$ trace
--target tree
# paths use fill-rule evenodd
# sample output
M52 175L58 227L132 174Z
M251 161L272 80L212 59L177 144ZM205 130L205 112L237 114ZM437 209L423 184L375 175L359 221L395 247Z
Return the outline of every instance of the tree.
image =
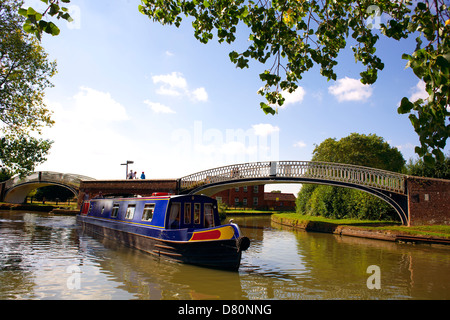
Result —
M401 153L395 147L391 147L383 138L373 134L365 135L363 134L353 133L348 136L343 138L338 141L334 138L329 138L323 141L320 145L316 145L313 152L312 161L320 161L342 163L365 166L389 171L400 172L404 169L405 161Z
M18 9L23 3L11 0L0 0L0 120L2 124L0 128L0 170L5 175L24 174L34 169L35 165L44 161L51 145L51 141L34 137L36 134L40 134L43 127L52 125L51 114L43 102L44 90L52 85L49 80L56 72L56 63L48 61L47 55L36 39L23 32L22 27L24 19L17 14Z
M445 157L444 162L437 163L435 167L430 167L425 165L423 160L421 159L412 160L411 158L406 165L406 171L408 175L435 178L446 179L450 179L450 154Z
M318 215L333 218L346 218L380 220L393 220L396 216L395 210L390 205L370 194L357 190L345 188L322 185L309 185L307 184L302 186L297 198L297 212L310 215ZM353 133L339 140L328 138L314 148L312 160L317 161L333 162L367 166L385 170L400 172L405 170L405 160L397 148L389 146L384 139L373 134L367 135Z
M376 54L376 44L380 37L379 32L385 36L399 41L411 37L416 37L416 51L403 54L416 76L425 82L429 98L425 100L410 101L404 96L397 111L401 114L408 114L411 122L420 139L420 145L415 151L429 165L433 165L435 160L444 161L443 151L450 133L450 103L449 99L450 85L450 39L448 35L450 28L450 15L445 0L355 0L272 0L237 0L233 1L211 0L141 0L139 11L154 21L180 27L183 15L191 19L195 37L202 43L209 43L215 30L219 42L233 43L236 39L240 22L249 28L249 47L242 52L232 51L229 55L230 60L240 68L248 68L250 59L266 64L272 58L272 66L258 76L265 85L259 92L267 100L259 104L265 113L276 114L278 105L284 104L283 92L291 93L296 90L303 74L316 65L320 66L320 73L329 80L336 80L335 68L339 52L351 44L356 62L361 62L365 69L360 73L362 84L372 84L377 80L378 72L384 68L384 64ZM70 19L65 8L59 6L59 0L40 0L50 5L42 15L31 9L22 9L21 14L28 17L25 29L40 36L43 31L53 34L58 34L52 25L47 31L49 23L41 20L47 13L58 18ZM60 0L67 4L71 0ZM386 23L381 23L382 16Z

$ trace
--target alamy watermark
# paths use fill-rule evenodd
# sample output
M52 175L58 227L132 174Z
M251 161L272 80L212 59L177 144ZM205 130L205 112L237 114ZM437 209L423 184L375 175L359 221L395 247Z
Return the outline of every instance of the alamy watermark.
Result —
M67 279L66 284L67 288L70 290L76 290L81 289L81 270L79 266L75 265L71 265L66 268L66 273L70 274Z
M366 282L367 288L371 290L376 289L381 289L381 270L379 266L375 265L371 265L367 268L366 273L371 274L368 278Z
M81 29L81 10L79 6L75 5L71 5L67 7L69 15L70 15L73 20L72 22L67 21L67 28L72 30L77 29Z
M366 13L370 15L369 16L366 20L366 26L370 29L380 29L381 27L380 23L381 21L381 9L376 5L371 5L367 8Z
M209 128L205 128L203 121L195 121L191 129L177 129L172 132L171 140L174 145L186 158L197 159L203 161L207 160L216 163L238 163L262 161L277 161L279 157L279 128L270 124L256 124L247 129L238 128L234 129L229 128L225 129Z

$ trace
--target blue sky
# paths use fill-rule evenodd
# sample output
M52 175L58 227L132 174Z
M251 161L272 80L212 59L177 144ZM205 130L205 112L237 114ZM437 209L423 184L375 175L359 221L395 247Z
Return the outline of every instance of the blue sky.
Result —
M237 69L229 60L228 53L247 44L245 31L235 45L218 44L215 38L207 46L194 39L193 29L186 19L179 28L154 23L138 11L139 0L71 0L70 8L74 22L57 21L62 33L55 38L45 34L42 44L52 59L56 59L59 73L52 79L55 87L46 91L47 106L54 112L55 125L43 133L54 142L48 161L36 169L80 174L100 179L119 179L125 177L125 167L120 165L127 160L135 161L131 168L139 173L145 171L147 178L176 178L199 171L224 165L253 161L282 160L310 160L315 145L330 137L339 139L354 132L379 135L402 152L405 159L415 158L414 148L419 142L407 116L397 114L397 106L402 97L423 96L423 88L410 69L405 69L406 61L401 59L401 54L414 50L414 42L400 42L382 37L377 51L386 66L373 86L363 86L358 81L362 66L355 63L350 47L341 54L337 68L338 81L326 81L315 68L304 76L298 89L276 116L265 115L259 107L262 98L256 91L262 86L258 74L269 67L252 62L250 69ZM39 0L30 0L25 2L36 9L42 7ZM299 186L291 186L282 190L296 192Z

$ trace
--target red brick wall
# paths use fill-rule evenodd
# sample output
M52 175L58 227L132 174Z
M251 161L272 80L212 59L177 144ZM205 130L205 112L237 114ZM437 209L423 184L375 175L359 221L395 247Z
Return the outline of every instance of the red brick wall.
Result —
M248 186L245 190L245 187L239 187L237 192L235 188L222 191L212 196L213 198L222 197L222 202L226 204L231 207L235 207L257 208L264 207L264 185L259 185L257 186ZM257 203L258 204L254 205L254 198L257 198ZM238 200L238 204L236 207L235 202L236 197ZM245 198L248 203L245 204Z
M146 180L108 180L82 181L80 185L80 190L78 198L78 204L80 205L85 198L92 198L96 196L101 192L103 196L114 195L121 195L134 194L144 196L150 196L154 192L164 192L175 193L177 190L177 180L170 179L166 180L162 179L158 180L148 179Z
M407 179L409 214L410 219L409 226L418 225L450 224L450 180L436 179L413 177L408 177Z

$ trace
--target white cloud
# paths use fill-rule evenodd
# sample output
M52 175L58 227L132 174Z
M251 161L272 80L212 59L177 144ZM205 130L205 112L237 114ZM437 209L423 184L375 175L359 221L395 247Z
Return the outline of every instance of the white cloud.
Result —
M303 148L307 146L305 142L301 141L298 141L293 144L294 147Z
M419 81L416 86L412 88L412 93L409 99L412 102L414 102L418 100L419 99L424 99L424 100L428 99L428 95L429 96L425 88L426 86L425 82L423 80L419 80Z
M192 96L195 101L202 101L204 102L208 100L208 95L205 89L206 88L201 87L197 89L196 89L192 92Z
M160 95L173 96L180 96L181 94L180 92L174 89L169 87L162 86L156 90L156 93Z
M282 91L282 95L285 99L285 101L282 107L280 108L283 108L290 104L299 103L301 103L303 100L306 93L304 89L305 88L303 88L299 86L294 92L290 93L287 91Z
M54 141L47 161L36 169L80 174L96 178L103 178L116 171L120 163L123 151L133 150L137 147L134 141L126 138L121 130L131 118L127 113L126 108L114 99L110 93L101 91L86 87L80 87L78 92L72 97L58 102L46 101L47 106L54 112L53 118L56 122L53 127L45 129L44 135ZM112 155L111 150L121 150ZM101 165L101 172L97 171Z
M98 91L87 87L82 86L77 94L73 98L75 102L75 108L78 112L76 116L80 116L86 121L95 121L100 120L104 122L128 120L129 118L124 107L113 99L110 93Z
M193 101L206 102L208 99L208 95L206 90L203 86L190 91L187 81L181 73L177 72L171 72L173 73L162 75L158 75L152 76L153 84L158 84L161 86L155 92L160 95L175 96L186 96L190 97Z
M155 84L162 83L163 86L167 86L172 89L186 89L187 87L187 82L186 80L181 73L176 72L172 72L172 73L165 75L160 75L152 76L152 79Z
M280 130L279 127L275 126L273 126L270 124L265 124L261 123L261 124L252 125L252 127L254 131L256 136L267 136L273 133L273 132L277 132Z
M257 147L255 146L247 146L243 143L238 141L232 141L225 143L221 146L220 151L222 154L230 156L240 155L244 154L248 155L253 154L257 152Z
M368 99L372 94L372 86L362 84L359 80L346 77L345 78L337 80L335 85L330 86L328 89L329 93L333 95L337 98L339 102L348 101L364 101Z
M426 85L424 81L423 80L419 80L415 87L413 87L411 91L412 93L409 99L412 102L414 102L418 100L418 99L422 99L425 101L428 99L429 95L427 91L426 90ZM449 111L450 113L450 104L446 106L447 111Z
M177 113L169 107L157 102L152 102L148 100L145 100L144 103L148 105L153 112L158 113L163 113L170 114Z

